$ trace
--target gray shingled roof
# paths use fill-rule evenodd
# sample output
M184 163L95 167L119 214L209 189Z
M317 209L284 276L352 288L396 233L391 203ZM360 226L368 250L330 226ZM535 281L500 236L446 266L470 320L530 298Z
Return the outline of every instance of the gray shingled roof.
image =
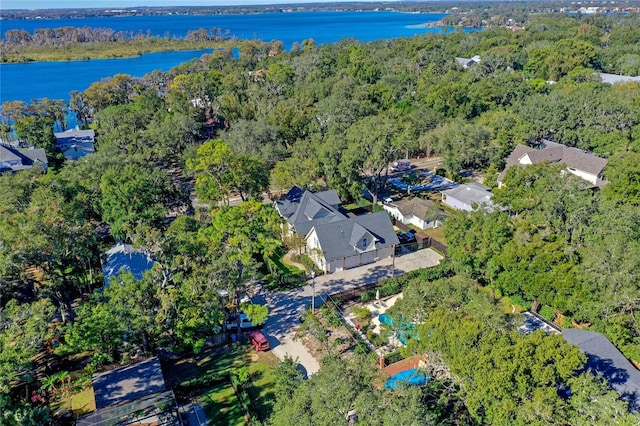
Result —
M20 165L15 165L9 168L10 170L15 171L23 170L31 168L36 161L38 161L47 166L48 162L45 150L41 148L36 149L34 148L30 148L18 150L11 147L0 145L0 162L14 162L19 159L21 163Z
M49 164L47 159L45 150L42 148L29 148L21 150L19 152L29 159L33 163L39 161L45 164Z
M0 145L0 162L9 161L13 161L21 159L22 157L17 154L14 150L7 147L3 145Z
M160 363L158 358L152 358L148 360L95 375L92 379L96 406L96 410L126 401L134 400L153 393L165 391L165 383Z
M604 73L599 73L599 77L600 77L603 83L611 84L631 82L640 82L640 76L633 76L619 75Z
M640 411L640 373L605 336L599 333L576 329L566 329L562 334L568 342L577 345L588 357L586 368L592 372L602 374L608 381L610 386L619 393L622 399L628 402L630 411L635 412Z
M376 248L382 248L397 245L399 241L388 216L386 212L381 211L368 215L358 216L337 221L330 223L320 223L314 226L319 244L324 254L325 259L329 261L353 255L364 251L354 247L361 239L369 233L373 239Z
M335 189L316 193L305 191L299 198L296 190L295 196L276 201L275 206L281 216L287 220L293 227L296 233L300 235L305 236L315 225L344 219L347 217L338 211L338 207L340 200Z
M492 206L493 204L491 200L493 193L485 189L479 188L478 186L469 184L464 184L455 188L443 191L442 193L449 197L459 200L470 206L474 204Z

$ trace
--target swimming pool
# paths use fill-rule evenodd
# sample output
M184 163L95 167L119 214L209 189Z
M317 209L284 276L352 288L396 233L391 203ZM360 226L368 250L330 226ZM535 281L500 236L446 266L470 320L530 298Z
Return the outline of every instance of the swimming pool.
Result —
M402 371L390 377L385 383L384 387L388 389L396 389L401 383L405 383L412 386L419 385L424 385L431 379L426 372L415 369L410 369L408 370Z

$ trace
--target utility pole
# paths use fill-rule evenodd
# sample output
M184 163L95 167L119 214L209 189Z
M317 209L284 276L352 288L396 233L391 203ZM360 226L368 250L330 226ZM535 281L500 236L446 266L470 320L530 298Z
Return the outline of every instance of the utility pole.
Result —
M315 313L315 275L316 277L315 271L311 271L312 285L312 313L316 314Z

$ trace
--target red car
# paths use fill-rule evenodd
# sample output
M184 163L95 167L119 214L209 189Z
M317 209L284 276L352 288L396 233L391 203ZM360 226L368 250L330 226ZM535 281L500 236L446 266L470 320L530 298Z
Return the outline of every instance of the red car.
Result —
M259 331L253 331L249 333L250 343L255 347L257 351L265 351L270 349L269 343L265 336Z

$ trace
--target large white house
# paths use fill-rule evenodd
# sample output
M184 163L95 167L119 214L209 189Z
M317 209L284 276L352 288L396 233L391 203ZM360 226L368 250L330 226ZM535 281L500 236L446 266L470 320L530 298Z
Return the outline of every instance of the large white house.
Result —
M566 168L565 170L596 186L600 186L606 183L602 178L602 172L608 161L580 149L568 147L560 144L545 140L541 144L540 149L518 144L506 160L505 169L498 175L498 183L501 188L508 169L514 166L525 166L533 164L550 163L554 163L563 164Z
M393 256L399 241L387 213L382 212L352 217L348 217L339 210L339 198L334 190L314 193L293 187L283 200L276 201L275 207L279 213L287 222L290 232L298 234L305 239L307 253L320 269L327 273L339 271L378 261Z

